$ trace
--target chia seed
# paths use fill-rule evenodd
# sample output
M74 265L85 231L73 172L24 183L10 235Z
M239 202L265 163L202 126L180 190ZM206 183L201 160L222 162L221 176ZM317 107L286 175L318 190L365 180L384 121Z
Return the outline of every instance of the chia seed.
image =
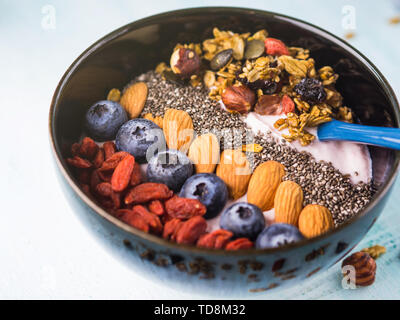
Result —
M207 89L203 86L193 87L189 85L182 86L163 80L161 76L152 70L135 78L132 82L143 81L148 85L148 97L141 116L150 113L154 116L163 116L165 111L169 108L184 110L191 116L196 134L202 134L209 132L215 133L220 140L221 149L228 149L237 148L244 144L256 143L262 146L263 150L258 153L245 152L253 169L263 162L270 160L278 161L286 167L287 174L283 179L294 181L302 187L304 195L304 205L311 204L318 204L326 206L331 212L336 226L354 216L368 204L374 192L372 182L352 184L348 175L343 175L330 163L323 161L316 161L310 153L300 152L291 147L285 140L277 139L270 132L254 135L245 123L239 114L230 113L222 109L220 103L209 98Z

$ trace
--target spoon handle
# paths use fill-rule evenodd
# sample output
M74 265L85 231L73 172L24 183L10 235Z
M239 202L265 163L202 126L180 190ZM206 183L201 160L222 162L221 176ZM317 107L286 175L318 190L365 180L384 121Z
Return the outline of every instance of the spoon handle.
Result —
M318 137L321 141L334 140L344 140L380 146L398 150L400 150L400 128L379 127L371 126L367 126L356 124L352 124L335 120L332 121L319 126L318 131Z

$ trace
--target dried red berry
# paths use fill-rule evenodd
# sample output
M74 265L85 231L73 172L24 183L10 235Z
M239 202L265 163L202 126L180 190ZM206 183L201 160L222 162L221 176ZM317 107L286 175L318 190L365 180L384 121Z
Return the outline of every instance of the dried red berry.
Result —
M253 244L249 239L245 238L239 238L237 239L232 241L227 244L225 248L227 250L233 250L248 249L253 247Z
M282 112L285 113L285 114L294 112L295 108L295 105L293 101L288 95L284 95L282 98L281 104L282 106Z
M114 204L112 200L110 198L106 197L98 197L96 198L100 205L109 210L112 209L114 209Z
M131 212L131 210L129 209L118 209L114 210L111 210L110 213L115 217L121 220L122 220L122 217L126 214L130 214Z
M120 161L122 161L125 157L129 155L129 153L122 151L115 153L112 156L105 160L101 168L100 167L100 171L106 171L113 170L116 168Z
M78 156L74 156L73 158L68 158L67 160L68 164L69 164L74 167L79 168L83 168L83 169L92 167L92 166L91 162Z
M112 189L117 192L121 192L122 191L127 187L130 182L135 163L135 159L132 155L128 154L130 155L125 156L118 164L113 173L111 181Z
M165 200L172 197L173 193L166 185L158 183L154 183L148 182L149 183L144 183L137 186L131 189L127 194L125 198L125 204L135 204L146 203L152 200Z
M112 141L108 141L103 144L104 154L105 152L105 158L106 160L110 158L116 151L115 143Z
M182 224L176 234L176 242L180 244L192 244L196 243L200 236L205 233L207 226L207 222L203 217L199 216L195 216L184 222Z
M141 173L140 164L136 162L135 162L131 177L130 184L133 187L139 185L142 181L142 177Z
M121 204L121 194L118 192L112 191L111 195L111 199L113 203L115 209L116 209L120 208Z
M96 155L93 160L93 164L95 168L100 168L102 166L105 159L104 154L104 150L101 148L99 148L96 154Z
M221 229L219 229L207 234L202 235L197 242L197 246L207 248L222 249L226 246L230 239L233 235L233 233L229 231Z
M98 170L98 175L102 181L106 182L110 182L111 184L111 180L113 172L111 171L102 171Z
M202 216L206 213L207 209L199 200L195 199L182 198L177 196L175 196L165 202L165 206L167 214L171 217L174 218L184 219L188 219L195 216Z
M289 52L286 46L281 40L273 38L266 38L265 41L265 45L266 53L269 55L279 56L282 55L289 55Z
M94 141L94 140L88 137L84 137L80 146L79 152L82 157L92 160L95 156L99 148L97 144Z
M90 183L90 187L92 191L94 191L96 190L96 186L102 181L99 175L99 174L98 170L94 170L91 174Z
M134 212L130 210L124 210L123 213L120 209L116 211L121 215L120 219L129 225L133 227L148 233L150 228L149 225L143 217Z
M90 183L91 171L90 169L79 169L78 179L80 183L87 184L89 184Z
M83 191L86 195L91 196L90 188L88 184L86 184L82 183L81 185L80 183L80 186Z
M132 207L132 212L142 217L148 224L152 233L159 234L161 234L162 230L163 230L163 226L157 215L154 214L148 211L144 206L140 205L136 205Z
M163 203L159 200L154 200L150 202L148 206L150 211L155 214L159 216L161 216L165 213L165 209Z
M112 193L112 188L110 183L106 182L101 182L103 183L99 183L95 188L96 193L104 197L110 197Z
M80 144L78 143L73 143L71 146L71 153L72 157L79 156Z
M164 225L163 235L162 235L164 239L169 239L173 241L177 240L176 239L176 234L178 230L179 230L183 223L180 219L175 219L177 218L170 220Z

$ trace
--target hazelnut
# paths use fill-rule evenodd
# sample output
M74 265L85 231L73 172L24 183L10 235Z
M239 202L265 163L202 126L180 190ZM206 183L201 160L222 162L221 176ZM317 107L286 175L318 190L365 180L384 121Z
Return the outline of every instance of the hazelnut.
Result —
M376 263L374 259L367 253L359 251L353 254L343 260L342 264L342 271L344 275L351 274L348 270L343 270L344 266L350 266L354 267L355 275L355 281L357 286L367 286L372 285L375 279L376 267Z
M261 115L278 115L282 114L282 108L281 99L279 95L263 95L259 97L254 110L257 113Z
M184 48L177 48L173 53L170 60L171 69L175 74L179 74L183 77L189 77L194 74L198 72L200 68L200 59L196 52L190 49Z
M255 93L249 88L245 86L231 86L226 88L222 93L221 97L224 104L227 110L231 112L237 112L241 114L245 114L245 113L249 112L255 103L256 99Z

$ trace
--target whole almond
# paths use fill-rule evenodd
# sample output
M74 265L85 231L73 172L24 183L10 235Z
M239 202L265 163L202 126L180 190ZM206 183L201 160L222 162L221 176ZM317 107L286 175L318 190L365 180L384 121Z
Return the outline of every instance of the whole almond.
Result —
M269 210L273 208L274 204L274 199L277 189L283 178L285 174L285 169L283 165L278 162L274 161L266 161L258 166L254 171L249 183L247 194L247 200L248 202L257 206L263 211Z
M196 173L213 173L217 164L219 160L220 154L220 148L218 139L213 133L208 133L197 137L191 144L189 149L188 156L193 162L195 167Z
M314 204L309 204L301 211L298 222L300 232L306 237L311 238L318 236L334 228L334 223L331 212L325 207L320 205Z
M246 193L250 178L251 178L251 171L249 162L243 152L239 150L227 150L222 151L220 162L217 167L216 172L217 176L223 180L227 186L230 196L234 199L238 199Z
M131 119L136 118L139 116L143 109L146 101L148 92L148 88L146 84L142 82L137 82L132 85L125 90L120 100L120 103L127 112Z
M302 209L303 203L303 192L301 188L297 183L290 181L283 181L279 186L276 192L274 200L275 218L275 222L291 224L297 226L300 213Z
M194 133L192 120L190 116L187 112L181 110L173 109L169 109L164 113L163 124L163 130L168 147L169 148L178 150L186 154L192 141Z

